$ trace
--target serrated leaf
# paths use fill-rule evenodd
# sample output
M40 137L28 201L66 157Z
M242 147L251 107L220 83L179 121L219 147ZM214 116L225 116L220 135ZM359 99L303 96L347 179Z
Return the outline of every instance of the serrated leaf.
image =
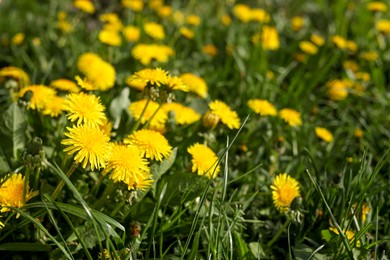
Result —
M110 104L109 110L110 114L113 118L113 128L116 129L119 127L120 122L122 115L123 112L127 112L127 110L130 104L129 93L130 95L130 90L128 87L124 88L123 88L119 96L115 97Z

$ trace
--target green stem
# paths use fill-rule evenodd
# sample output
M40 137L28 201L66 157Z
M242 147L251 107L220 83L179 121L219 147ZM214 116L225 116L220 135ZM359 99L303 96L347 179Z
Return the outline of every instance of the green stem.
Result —
M162 104L159 104L159 106L153 114L146 123L143 128L147 129L149 126L152 120L157 113L160 109L162 106Z
M108 185L105 189L103 193L103 194L98 201L97 200L93 206L93 208L99 210L105 201L107 201L107 197L110 196L116 187L112 181L110 181Z
M25 175L24 185L23 189L22 198L22 205L24 205L26 201L26 197L27 191L29 184L29 180L30 174L33 168L31 166L27 165Z
M62 189L65 183L64 180L61 179L61 180L58 184L51 196L53 200L55 200L59 193ZM71 167L66 174L67 178L71 178L70 177L76 168L77 166L77 164L73 163Z
M139 118L136 122L132 129L130 130L130 134L137 130L139 126L141 123L143 117L147 108L147 106L148 106L150 102L150 98L148 98L146 103L143 109Z
M267 246L268 248L272 246L274 242L276 242L280 236L285 230L291 222L293 218L287 217L287 219L283 225L278 231L274 237L267 243Z
M115 216L124 205L126 202L126 200L122 200L113 211L110 215L112 216L110 217L115 217Z

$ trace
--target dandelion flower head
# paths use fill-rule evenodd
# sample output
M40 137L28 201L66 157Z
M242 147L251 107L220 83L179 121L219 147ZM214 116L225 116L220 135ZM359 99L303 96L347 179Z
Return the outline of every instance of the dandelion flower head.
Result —
M162 40L165 38L165 34L164 27L161 25L157 23L151 22L146 22L143 27L146 34L153 38L158 40Z
M195 143L187 149L188 153L191 154L192 158L191 163L192 161L192 172L197 172L198 175L205 175L210 178L215 178L218 174L221 166L217 165L218 159L217 155L210 148L203 144Z
M332 133L327 129L322 127L315 127L315 132L317 136L318 137L328 143L332 142L334 138Z
M27 73L21 69L17 67L11 66L7 66L9 67L4 67L0 69L0 82L3 82L5 79L10 78L11 78L17 81L20 87L30 84L30 79Z
M186 125L191 124L199 120L201 116L195 110L191 108L175 102L170 102L172 103L167 103L163 104L162 109L168 113L168 112L173 111L175 120L178 125Z
M80 92L80 88L78 87L76 83L68 79L62 78L55 80L50 83L50 86L54 88L62 91L76 93Z
M249 99L247 103L250 108L257 114L261 115L262 116L266 116L270 115L271 116L275 116L277 115L277 111L273 104L266 100L258 99Z
M190 73L185 73L180 76L181 80L182 78L183 83L189 87L189 91L196 93L198 95L203 98L206 98L207 96L208 89L206 81L202 78L194 74Z
M23 97L24 95L27 91L31 91L33 94L28 107L32 109L37 109L39 110L44 109L45 105L48 101L49 100L53 99L56 95L56 91L54 89L47 86L41 85L31 85L26 87L25 87L20 90L19 97Z
M279 211L283 212L287 212L290 206L294 199L300 196L300 190L298 181L286 173L278 174L273 181L272 185L270 186L272 190L272 197L274 204Z
M296 127L302 125L301 114L297 111L293 109L288 108L284 108L279 111L279 116L288 124L292 127Z
M210 112L218 117L222 123L226 125L229 129L237 129L239 128L241 123L240 119L235 111L231 110L231 108L222 101L218 100L216 100L209 103Z

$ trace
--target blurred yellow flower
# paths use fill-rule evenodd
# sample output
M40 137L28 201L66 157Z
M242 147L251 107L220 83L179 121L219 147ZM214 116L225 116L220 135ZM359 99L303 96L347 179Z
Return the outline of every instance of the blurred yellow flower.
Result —
M144 7L144 3L143 0L122 0L121 2L123 7L127 8L135 12L140 12L142 11Z
M125 39L130 42L135 42L139 40L140 36L140 29L138 27L134 26L127 26L123 28L122 32L124 36Z
M343 67L346 69L348 69L352 71L353 72L357 72L359 70L359 66L357 62L353 60L345 60L343 63Z
M121 36L117 31L107 30L101 30L98 35L98 37L99 41L105 44L112 46L119 46L122 44L122 40Z
M358 50L358 46L357 45L354 41L348 40L347 39L347 44L346 46L348 50L352 52L356 52Z
M63 150L70 155L75 154L74 159L75 163L80 163L85 170L89 165L92 171L96 169L105 168L109 159L110 159L112 152L112 144L109 142L110 138L102 131L97 127L87 125L83 125L77 126L75 125L71 128L67 127L68 132L65 133L65 136L69 138L61 140L61 144L68 146Z
M236 4L233 8L233 13L237 18L239 20L245 23L248 23L252 18L252 13L250 7L244 4Z
M163 40L165 37L165 32L163 26L157 23L153 22L148 22L143 25L143 26L145 33L151 37L158 40Z
M270 115L271 116L275 116L277 115L277 111L274 105L268 101L267 100L257 99L249 99L247 103L250 108L257 114L261 115L262 116L266 116Z
M24 95L27 91L31 91L33 95L29 102L28 108L35 109L39 110L44 109L45 106L48 101L52 99L56 96L56 92L54 89L47 86L41 85L31 85L25 87L21 89L19 93L19 97L23 97Z
M147 85L147 82L144 81L139 79L135 79L132 74L131 76L126 77L125 82L127 85L140 91L143 91Z
M288 108L284 108L279 111L279 114L280 118L281 118L292 127L296 127L302 125L301 114L297 111L293 109Z
M300 31L303 27L305 23L304 18L300 16L295 16L291 18L291 25L293 30L296 31Z
M326 142L330 143L331 142L334 140L333 134L327 129L322 127L315 127L315 132L317 137L318 137Z
M218 100L216 100L209 103L210 113L214 115L224 124L230 129L237 129L239 128L241 123L240 119L235 111L231 110L231 108L222 101Z
M62 78L55 80L50 83L50 86L59 90L69 92L76 93L80 92L80 88L78 87L76 83L68 79Z
M89 14L93 14L95 12L95 8L92 1L90 0L74 0L73 3L74 7L75 7L80 10L84 12Z
M295 198L300 197L300 193L299 182L295 179L286 173L281 173L275 177L270 187L272 191L272 197L275 207L281 212L287 212L289 209L291 204Z
M189 15L186 20L187 23L193 26L198 26L201 22L201 18L197 15Z
M268 26L264 26L262 29L261 35L260 38L262 44L262 48L265 50L274 50L278 49L280 45L279 40L279 36L277 31L275 27Z
M150 85L151 86L160 86L166 82L169 75L167 71L163 70L160 68L156 68L152 69L148 68L147 69L143 69L133 74L132 79L144 82Z
M351 230L343 230L343 232L347 238L347 239L351 241L352 240L353 240L355 236L355 232ZM333 232L338 235L339 235L339 231L334 227L330 227L329 230Z
M318 46L323 46L325 42L324 38L321 36L317 34L312 34L310 38L311 41Z
M217 55L218 53L218 49L214 46L216 45L211 44L207 44L203 46L202 51L204 53L208 55L213 57Z
M223 14L225 15L222 15L220 19L222 24L225 26L226 26L230 25L232 21L231 17L227 14Z
M168 60L170 56L174 55L174 52L172 48L168 46L163 45L151 44L138 44L132 49L131 53L133 57L144 65L149 65L153 59L161 63L166 63Z
M208 90L207 84L205 80L202 78L194 74L190 73L185 73L179 76L182 79L183 83L187 85L189 87L189 91L193 92L199 95L200 97L205 98L206 98Z
M354 75L356 80L361 80L367 82L369 81L371 77L369 73L365 72L363 72L359 71L361 72L356 72Z
M67 112L67 118L72 122L76 122L77 125L85 124L93 127L97 127L103 124L107 116L104 113L105 108L100 101L100 97L96 96L92 94L91 95L81 92L79 93L72 93L68 94L64 103L63 108Z
M23 203L23 193L25 182L25 178L19 173L15 173L13 174L9 174L3 177L0 182L1 183L0 190L0 212L5 212L11 210L7 207L14 207L19 208L23 207L25 203L38 194L38 191L33 192L27 183L25 199Z
M149 128L157 130L161 130L165 128L165 124L168 118L166 112L161 109L158 103L151 100L147 101L146 99L142 99L142 100L132 102L129 107L129 110L131 114L134 118L134 120L141 120L140 122L143 124L150 120ZM144 108L145 110L141 119L141 115ZM147 105L146 110L145 108L146 104Z
M11 66L7 66L9 67L4 67L0 69L0 83L6 80L7 79L11 78L17 81L20 87L30 84L30 79L27 73L23 70L17 67Z
M157 12L160 17L164 18L172 16L173 12L173 10L171 6L165 5L158 8Z
M104 13L99 16L99 19L104 23L103 28L104 32L105 31L119 32L123 27L123 25L119 17L116 13Z
M160 8L164 5L164 0L149 0L148 3L149 8L154 10L158 10Z
M374 51L365 51L367 52L362 52L360 55L360 57L368 61L376 61L379 57L379 56L378 52Z
M162 108L166 113L171 112L173 112L174 117L176 124L181 125L186 125L191 124L199 120L201 116L193 109L189 107L187 107L179 103L173 102L169 103L167 103L163 104Z
M376 24L376 29L380 32L386 34L390 34L390 20L380 19L382 20L378 20Z
M165 158L169 157L172 151L172 147L169 144L167 139L160 133L156 131L146 129L142 129L135 132L128 136L124 141L124 143L137 147L140 151L142 156L152 160L161 161Z
M308 41L301 41L300 43L299 41L299 46L301 50L305 53L312 55L316 54L318 51L318 50L317 46L312 43Z
M359 128L356 128L354 131L354 137L359 138L359 139L363 137L364 136L364 132Z
M194 32L190 29L186 27L180 27L179 31L181 35L182 35L186 38L189 39L193 39L194 37Z
M198 175L205 175L209 178L215 178L218 174L220 170L220 166L218 164L218 158L214 151L205 145L197 143L195 143L186 150L192 157L191 161L192 163L192 172L197 172Z
M151 178L150 171L147 160L142 157L141 151L137 147L133 146L128 146L117 144L113 144L112 154L103 173L105 175L110 172L109 178L116 182L122 182L128 185L128 190L137 188L144 189L151 185L153 181ZM144 185L147 183L149 185Z
M337 48L342 49L348 48L347 47L347 41L344 37L337 35L333 35L331 39L334 44L335 44Z
M388 10L388 6L385 3L377 1L375 1L367 3L367 9L371 11L384 12L386 12Z
M23 33L19 33L15 34L12 38L12 44L16 45L20 45L24 42L25 36L25 34Z
M64 101L66 100L62 97L60 96L54 96L54 97L50 99L46 102L42 113L45 115L48 115L52 117L56 117L63 113Z
M348 95L348 89L352 87L352 82L347 80L332 80L326 83L327 89L328 87L327 93L330 99L333 100L337 101L344 100Z
M258 8L253 8L255 9L251 9L250 20L253 21L261 23L266 23L270 21L270 16L264 9Z

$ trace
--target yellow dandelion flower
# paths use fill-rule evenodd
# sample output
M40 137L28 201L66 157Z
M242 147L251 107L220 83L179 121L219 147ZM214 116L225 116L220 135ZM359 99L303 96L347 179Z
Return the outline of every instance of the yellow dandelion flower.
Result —
M98 35L98 39L103 43L112 46L120 46L122 43L122 39L120 35L117 31L107 30L101 30Z
M116 13L104 13L99 16L99 19L104 23L103 30L106 31L119 32L123 27L123 25L120 19Z
M40 110L44 108L47 102L52 99L56 96L56 91L53 89L47 86L41 85L32 85L25 87L20 90L19 97L23 97L24 95L27 91L31 91L33 94L29 104L28 107L32 109L36 109Z
M130 145L130 146L134 146L138 148L141 152L142 156L143 156L152 160L162 161L164 157L165 158L169 157L172 151L172 147L169 144L166 138L160 133L153 130L143 129L135 132L128 136L124 141L126 143Z
M346 69L348 69L352 71L353 72L357 72L359 70L359 66L357 62L352 60L347 60L343 62L343 67Z
M95 87L94 86L87 78L81 79L79 75L75 76L75 80L77 81L78 86L79 86L84 89L90 91L95 90Z
M332 80L326 83L327 90L327 93L330 99L333 100L337 101L344 100L348 95L348 90L352 85L350 81L342 80Z
M369 73L360 71L361 72L358 72L354 73L355 79L357 80L361 80L367 82L369 81L371 77Z
M68 79L65 79L62 78L55 80L50 83L50 86L56 89L63 91L69 92L76 93L80 92L80 88L78 87L76 83Z
M308 41L301 41L299 44L299 48L305 53L312 55L316 54L318 51L318 50L317 46L312 43Z
M72 2L75 7L83 12L90 14L93 14L95 12L95 8L92 1L90 0L76 0Z
M332 133L327 129L322 127L315 127L315 132L317 136L318 137L328 143L332 142L334 138Z
M63 97L58 96L54 96L53 98L48 100L45 104L44 109L42 113L45 115L48 115L52 117L56 117L62 114L65 100Z
M343 232L347 238L347 239L351 241L352 240L353 240L355 236L355 232L351 230L343 230ZM339 231L334 227L330 227L329 230L330 230L336 234L339 235Z
M140 36L140 29L138 27L134 26L127 26L123 28L122 32L124 36L125 39L130 42L135 42L139 40Z
M220 166L216 164L218 163L218 158L214 151L205 145L197 143L195 143L186 150L192 157L191 161L192 163L192 172L197 172L198 175L205 175L209 178L215 178L220 171Z
M198 26L201 22L201 18L197 15L189 15L186 20L187 23L193 26Z
M264 26L261 33L260 38L262 44L262 48L265 50L275 50L279 48L279 46L280 46L278 33L275 27L269 26Z
M237 18L239 20L245 23L248 23L252 18L252 13L250 7L244 4L236 4L233 8L233 13Z
M355 137L359 139L363 137L364 136L364 132L361 130L363 129L357 128L354 130L354 137Z
M57 28L63 32L64 33L68 33L72 31L73 31L73 27L70 22L66 20L66 13L64 12L60 12L59 14L58 12Z
M190 29L186 27L181 27L179 30L180 34L186 38L189 39L193 39L194 37L194 32Z
M337 48L342 49L348 48L347 47L347 41L344 37L337 35L333 35L331 39L334 44L335 44Z
M21 69L17 67L11 66L7 66L9 67L4 67L0 69L0 83L4 81L9 78L11 78L17 81L20 87L21 86L25 86L29 84L30 84L30 79L26 72Z
M167 71L163 70L160 68L151 69L147 68L149 69L144 69L135 73L132 77L133 80L136 80L144 82L152 86L160 86L166 82L169 75Z
M148 3L149 8L153 10L157 10L163 6L164 2L164 0L149 0Z
M20 45L24 42L25 36L25 34L23 33L19 33L15 34L12 38L11 43L12 41L12 44L16 45Z
M173 102L171 103L167 103L163 104L162 109L168 113L170 111L174 113L174 118L177 124L180 125L186 125L191 124L199 120L201 116L193 109L189 107L187 107L179 103Z
M144 81L139 79L134 79L133 75L129 75L131 76L126 77L125 82L127 85L140 91L143 91L147 85L147 82Z
M259 8L255 8L251 10L251 21L253 21L261 23L266 23L270 21L270 15L263 9Z
M202 47L202 52L208 55L213 57L217 55L218 54L218 50L215 45L211 44L207 44Z
M189 91L193 92L199 95L200 97L205 98L206 98L208 90L207 84L205 80L202 78L194 74L190 73L185 73L180 76L181 80L182 78L183 83L189 87Z
M291 20L291 25L293 30L296 31L300 31L303 27L305 22L303 17L299 16L294 16Z
M373 1L375 2L371 2L367 3L367 9L374 12L386 12L388 9L387 5L385 3L377 1Z
M267 100L257 99L249 99L247 103L250 108L257 114L261 115L262 116L266 116L270 115L271 116L275 116L277 115L277 111L274 105L268 101Z
M143 0L122 0L121 2L123 7L127 8L135 12L140 12L142 11L144 7L144 3Z
M103 172L104 175L110 172L109 178L116 182L120 181L128 185L128 190L133 189L140 186L136 184L142 183L146 180L151 180L151 178L149 174L150 170L148 166L148 161L144 159L141 152L137 147L133 146L127 146L118 144L114 144L112 150L112 154L110 159L107 164L107 166ZM145 189L145 185L142 185L142 188ZM152 181L148 182L152 185Z
M165 34L164 27L161 25L157 23L151 22L146 22L143 27L146 34L153 38L158 40L162 40L165 38Z
M227 26L231 24L232 20L232 18L227 14L223 14L225 15L222 15L220 19L222 24L225 26Z
M101 124L99 125L99 129L104 132L107 136L111 136L112 126L112 122L110 121L106 118L105 117L103 124Z
M380 32L386 34L390 34L390 20L386 19L381 19L376 22L376 29Z
M91 170L105 168L108 160L109 160L112 152L112 146L110 143L110 138L102 131L97 127L85 125L76 126L75 125L71 128L67 127L68 132L65 133L65 136L69 139L64 139L60 142L67 147L63 150L70 155L76 154L74 157L75 162L81 164L84 169L88 166L90 166Z
M277 175L273 181L272 185L270 186L272 190L272 197L275 207L281 212L287 212L290 206L294 199L300 196L300 192L299 183L297 180L290 176L286 173L282 173Z
M63 109L68 112L67 115L68 119L72 122L75 122L77 119L76 125L85 124L96 127L103 124L106 117L104 113L105 108L100 102L100 97L93 95L89 95L81 92L79 93L74 93L68 94L63 106Z
M279 116L287 123L292 127L296 127L302 125L301 114L297 111L293 109L288 108L284 108L279 111Z
M5 212L11 210L7 207L13 207L20 208L24 206L23 199L23 193L25 182L25 178L20 173L16 173L11 175L9 174L1 179L0 184L1 182L0 191L0 205L1 209L0 212ZM30 199L38 194L37 190L36 192L31 191L29 186L27 186L26 193L25 202L29 201Z
M231 110L231 108L222 101L218 100L212 101L214 102L209 103L210 112L218 117L222 123L226 125L229 129L237 129L239 128L241 123L240 119L235 111Z
M187 92L189 91L189 87L185 84L183 82L181 78L176 76L172 76L174 77L167 75L169 76L164 79L163 83L165 86L169 91L178 90L182 91Z
M365 51L367 52L362 52L360 55L360 57L368 61L376 61L379 57L379 56L378 52L374 51Z
M174 53L173 49L168 46L155 44L138 44L132 49L131 53L133 57L144 65L149 65L153 59L161 63L166 63L170 57L170 56L174 55Z
M173 12L173 10L171 6L165 5L160 7L159 7L157 11L158 15L163 18L166 18L172 16Z
M312 34L310 38L311 41L318 46L323 46L325 42L324 38L321 36L317 34Z
M349 51L354 53L358 50L358 46L354 41L348 40L347 41L347 46L346 46Z
M149 100L149 102L145 99L137 101L131 103L129 107L129 110L131 114L134 118L134 120L141 120L141 123L144 124L151 119L149 126L153 129L164 129L166 121L167 121L168 117L166 112L158 108L160 107L158 103L151 100ZM140 119L141 115L141 114L144 109L147 104L146 110ZM155 111L158 110L157 112Z

